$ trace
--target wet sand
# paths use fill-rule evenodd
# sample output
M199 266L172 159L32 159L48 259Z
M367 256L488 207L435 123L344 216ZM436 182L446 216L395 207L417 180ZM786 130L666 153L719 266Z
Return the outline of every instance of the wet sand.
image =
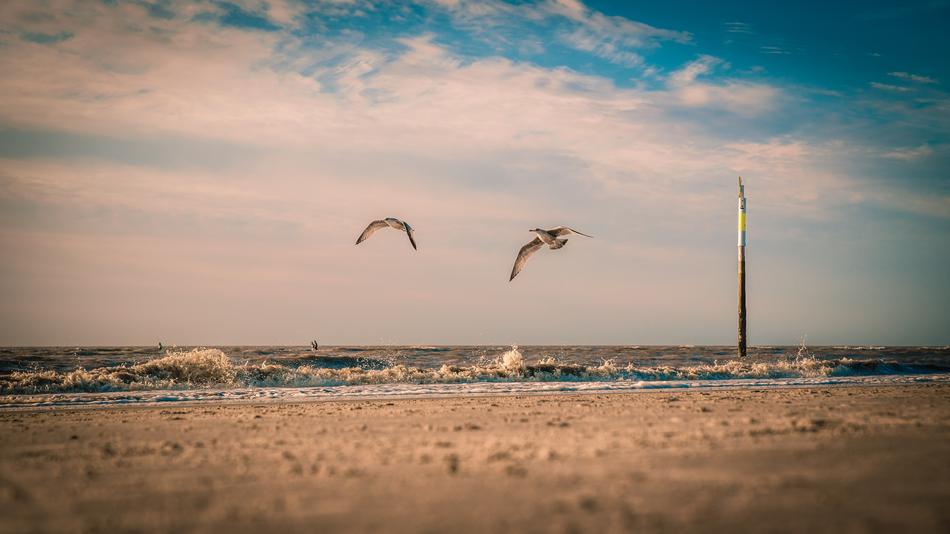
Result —
M306 403L161 405L96 408L21 409L0 411L0 532L199 531L321 531L439 532L804 531L839 532L950 532L950 385L907 386L698 391L652 391L626 394L319 401Z

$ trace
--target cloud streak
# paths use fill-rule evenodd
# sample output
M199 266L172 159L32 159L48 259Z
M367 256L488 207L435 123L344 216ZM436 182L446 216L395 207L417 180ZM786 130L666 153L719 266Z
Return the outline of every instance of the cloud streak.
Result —
M890 72L889 71L888 75L904 80L910 81L918 83L929 84L934 84L938 82L932 78L925 76L918 75L900 71Z

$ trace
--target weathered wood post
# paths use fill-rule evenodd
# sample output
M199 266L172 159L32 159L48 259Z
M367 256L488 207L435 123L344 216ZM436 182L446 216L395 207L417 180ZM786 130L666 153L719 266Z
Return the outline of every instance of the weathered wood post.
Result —
M741 358L746 356L747 350L747 343L746 320L747 315L746 300L745 268L746 228L746 200L744 194L744 187L742 183L741 177L739 177L738 184L738 322L737 355Z

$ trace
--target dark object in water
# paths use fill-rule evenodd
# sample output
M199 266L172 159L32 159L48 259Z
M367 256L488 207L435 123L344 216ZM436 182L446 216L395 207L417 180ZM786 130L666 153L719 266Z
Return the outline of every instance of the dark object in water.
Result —
M158 344L158 350L160 350L160 351L164 349L163 343L160 341Z
M316 340L312 340L310 345L311 345L312 350L316 351L319 347L318 343Z

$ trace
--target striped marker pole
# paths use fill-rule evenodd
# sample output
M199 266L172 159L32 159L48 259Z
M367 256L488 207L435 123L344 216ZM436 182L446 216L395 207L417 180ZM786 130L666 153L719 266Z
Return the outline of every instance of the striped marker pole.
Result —
M740 176L739 178L738 185L738 322L737 355L741 358L746 356L747 348L746 315L747 317L746 300L745 267L746 229L746 199L744 195L744 187Z

